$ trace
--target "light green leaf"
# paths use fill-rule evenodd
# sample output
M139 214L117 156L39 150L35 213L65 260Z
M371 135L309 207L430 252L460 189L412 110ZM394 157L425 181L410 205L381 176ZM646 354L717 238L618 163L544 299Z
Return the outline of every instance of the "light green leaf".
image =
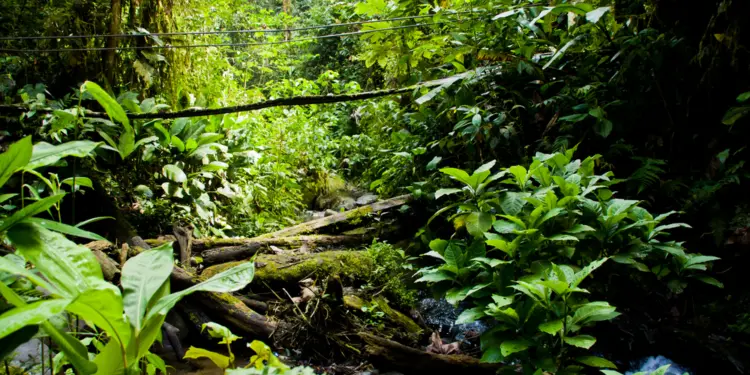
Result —
M575 38L567 42L562 48L557 51L556 52L552 57L543 67L543 69L547 69L552 63L563 55L567 50L568 49L583 39L583 35L580 35Z
M623 375L623 374L617 371L611 370L599 370L605 375Z
M196 348L192 346L185 352L183 359L190 359L207 358L211 360L215 365L222 369L227 369L230 365L230 358L224 355L215 352L200 348Z
M591 23L596 23L600 20L603 15L610 11L610 7L601 7L586 13L586 20Z
M750 114L750 106L744 106L740 107L733 107L728 110L725 114L721 122L726 125L734 125L734 123L743 117Z
M31 136L28 136L10 145L7 151L0 154L0 188L4 185L13 173L27 165L32 156Z
M485 311L486 307L482 306L479 306L464 310L458 317L455 323L455 325L472 323L486 316Z
M124 293L123 300L125 314L137 335L141 329L148 304L159 289L170 276L173 268L173 255L172 242L159 246L160 247L145 251L130 259L126 262L122 269L121 281Z
M90 178L84 177L69 177L60 182L63 184L66 184L76 189L76 186L81 186L91 188L93 188L93 184Z
M439 199L443 196L449 195L461 192L462 190L463 189L449 188L444 188L437 190L435 193L435 199Z
M427 164L426 169L428 171L430 171L435 170L442 159L442 157L438 156L436 156Z
M527 198L531 195L527 193L512 192L508 192L501 201L500 206L504 213L510 216L518 215L521 211L527 202L526 198ZM525 225L522 226L525 228Z
M592 272L598 268L605 263L608 258L603 258L592 262L574 275L570 283L571 288L575 288Z
M59 233L53 232L33 224L17 224L8 231L8 238L16 248L18 253L35 265L56 288L66 297L74 298L92 287L92 279L103 280L102 273L100 266L93 253L87 248L72 242Z
M230 344L235 341L242 338L236 335L235 335L226 327L217 323L213 322L203 323L201 330L208 329L209 335L214 338L219 338L223 339L218 344Z
M617 367L615 364L608 360L600 357L592 356L582 356L575 359L578 362L589 366L601 368L611 368L616 369Z
M500 346L501 352L503 356L507 356L512 354L526 350L530 347L530 342L523 340L511 340L509 341L504 341Z
M493 218L491 214L483 212L472 212L466 217L465 222L467 230L470 234L476 238L483 237L484 233L490 229L492 225Z
M20 222L27 223L36 224L44 228L57 232L73 236L99 241L107 241L107 239L94 233L72 226L58 222L34 217L28 217Z
M565 234L558 234L553 236L546 238L548 239L546 240L559 242L570 241L578 242L579 241L577 237L571 235Z
M581 325L593 322L609 320L619 315L616 311L616 307L610 305L606 302L591 302L580 306L576 310L572 319L572 323L576 325Z
M470 177L467 172L456 168L443 168L439 171L452 177L454 179L464 183L469 186L471 186L471 181Z
M33 203L14 213L14 214L0 222L0 233L10 229L13 226L25 219L31 217L47 210L61 200L65 194L59 194L47 197Z
M699 255L694 255L690 254L692 255L688 260L683 266L683 268L687 268L694 265L713 261L718 260L721 258L713 256L708 256L697 254Z
M254 262L247 262L222 272L201 283L179 292L173 293L162 298L149 310L146 316L146 320L150 320L157 315L166 315L173 306L183 297L197 291L227 293L239 290L243 288L252 281L254 274Z
M119 103L98 85L96 83L89 81L85 81L81 88L81 92L89 92L105 110L112 120L116 120L122 123L126 131L132 132L132 127L131 127L126 113Z
M37 325L48 320L52 317L63 312L70 303L70 300L62 299L50 299L31 303L24 306L12 308L0 315L0 338L3 338L16 331L24 327L31 325Z
M423 273L422 277L414 281L416 282L438 282L448 280L455 280L454 276L445 271L441 270L435 270L429 271Z
M124 351L131 338L131 331L129 325L123 316L123 303L119 288L103 280L97 281L92 281L93 287L89 288L86 292L81 294L68 306L67 310L79 316L88 322L92 323L97 327L105 331L112 339L120 343L120 348Z
M579 335L577 336L569 337L565 337L564 340L567 344L586 349L588 349L595 344L596 340L595 338L589 335Z
M539 325L538 329L541 331L551 335L555 335L561 331L563 327L563 323L561 319L545 323Z
M571 228L565 231L566 233L575 234L587 232L591 232L596 231L595 229L587 225L581 224L576 224Z
M45 142L40 142L34 145L32 156L28 163L24 168L30 170L54 164L63 158L70 156L82 158L91 155L94 150L101 144L100 142L86 141L72 141L57 145L52 145Z
M187 176L183 170L177 166L172 164L167 164L162 168L162 172L164 176L175 182L180 183L187 181Z

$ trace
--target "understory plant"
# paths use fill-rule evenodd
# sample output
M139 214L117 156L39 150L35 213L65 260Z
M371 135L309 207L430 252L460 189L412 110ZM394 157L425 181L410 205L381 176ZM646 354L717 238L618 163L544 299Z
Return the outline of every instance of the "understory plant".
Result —
M270 347L261 341L255 340L246 345L256 353L251 357L249 362L245 367L237 368L235 361L235 356L231 348L232 343L243 338L234 334L226 327L214 322L210 322L202 325L202 329L207 329L209 334L213 338L220 338L219 344L226 344L227 355L204 349L191 346L185 354L184 358L187 359L207 358L220 368L225 371L225 374L240 375L270 374L301 375L311 375L315 373L311 368L303 367L299 367L291 368L279 360Z
M602 368L616 368L612 362L591 354L589 350L597 341L586 329L599 322L614 319L620 313L605 300L598 299L585 287L592 273L607 262L651 275L667 285L672 292L680 293L691 279L722 287L718 281L702 274L716 257L688 253L682 243L667 239L670 229L690 226L682 223L664 224L665 219L676 212L654 215L638 205L636 200L619 199L611 188L617 182L611 172L595 174L596 155L582 160L573 158L574 149L559 153L549 154L537 153L530 166L515 165L492 175L493 161L483 165L472 173L453 168L442 168L441 172L460 183L462 187L439 189L435 195L437 199L447 196L460 196L459 200L439 210L429 221L446 212L456 231L447 238L437 238L428 243L431 250L424 255L438 259L438 265L421 269L419 282L431 283L452 304L464 303L467 307L455 323L467 323L482 319L492 322L494 326L480 337L484 362L521 361L525 374L545 371L561 374L576 374L585 371L583 365Z

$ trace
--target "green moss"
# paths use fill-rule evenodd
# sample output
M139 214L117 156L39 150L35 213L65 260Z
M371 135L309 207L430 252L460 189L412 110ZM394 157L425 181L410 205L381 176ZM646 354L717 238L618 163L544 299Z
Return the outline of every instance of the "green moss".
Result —
M407 332L417 334L422 332L422 328L409 317L399 311L395 310L391 308L386 299L382 296L378 296L373 298L372 303L377 304L380 310L384 312L387 317L394 323L406 329Z
M337 274L354 279L367 280L375 268L373 260L366 252L352 251L331 251L322 253L304 254L291 253L273 254L261 254L256 259L256 266L255 278L270 283L284 283L288 284L295 283L302 279L315 275L319 276ZM203 271L200 278L205 279L246 261L226 263L210 267Z

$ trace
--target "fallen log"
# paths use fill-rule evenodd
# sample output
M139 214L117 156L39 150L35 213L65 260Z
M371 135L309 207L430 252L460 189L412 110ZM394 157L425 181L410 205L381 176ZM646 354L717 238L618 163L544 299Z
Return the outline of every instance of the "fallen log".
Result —
M367 280L375 269L373 258L366 252L354 251L327 251L318 253L306 253L292 252L277 254L260 254L255 258L256 264L255 279L264 282L290 285L309 277L323 277L337 274L341 276L357 280ZM216 265L206 268L200 275L200 279L206 279L223 271L250 260L231 262Z
M434 375L439 374L451 375L460 374L482 374L493 375L504 365L500 364L482 363L479 359L464 355L449 355L429 353L425 351L409 347L396 342L367 333L361 332L359 336L365 343L365 350L372 358L379 369L387 370L391 369L408 373L422 373Z
M322 248L343 247L359 245L372 239L370 237L353 235L347 236L311 235L313 236L302 236L274 238L234 239L206 240L201 242L200 245L204 246L220 244L224 245L229 244L233 244L233 246L210 248L201 252L200 255L205 265L209 265L244 259L250 257L255 254L260 250L273 246L285 248L304 248L311 250ZM196 241L193 248L197 248L199 242Z
M221 293L199 292L200 298L195 298L196 302L200 302L202 306L214 312L234 325L241 331L268 338L277 328L277 324L264 316L257 313L237 298L227 293ZM119 265L99 249L113 246L105 241L96 241L86 245L94 252L107 280L112 282L115 275L119 275ZM173 289L184 289L203 281L182 268L174 266L171 275L171 285Z
M274 238L294 236L312 232L330 225L360 218L372 213L381 211L400 206L405 204L411 199L411 195L407 194L384 200L379 201L372 204L363 206L344 212L310 221L287 228L260 236L259 238Z
M257 237L253 238L215 238L193 239L191 247L193 251L203 252L220 248L243 246L253 249L270 246L275 246L283 248L295 248L306 246L310 249L355 245L370 241L373 236L365 234L353 234L351 235L306 235L272 238ZM145 241L152 246L158 246L175 240L172 236L165 236L155 239L149 239ZM201 256L205 256L202 252Z

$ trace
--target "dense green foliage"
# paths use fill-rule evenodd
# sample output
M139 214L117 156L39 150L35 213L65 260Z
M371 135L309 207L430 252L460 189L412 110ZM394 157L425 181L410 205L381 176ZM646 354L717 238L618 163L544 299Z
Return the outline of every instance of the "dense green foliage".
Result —
M371 281L403 306L415 303L412 279L430 283L436 293L464 309L460 322L483 320L494 327L482 336L483 361L524 363L523 372L577 373L631 359L624 351L647 353L653 342L687 343L682 358L699 367L691 353L714 353L731 372L742 366L738 353L747 348L750 299L743 274L750 271L748 226L747 126L750 119L750 61L746 21L750 8L745 1L719 0L687 5L671 1L366 0L353 3L324 0L158 2L131 0L49 2L0 0L0 36L132 34L136 37L0 40L0 49L76 49L59 52L0 52L0 102L24 106L23 115L0 113L0 236L15 253L4 256L0 287L15 311L40 311L2 333L20 332L63 310L85 317L75 302L84 289L69 290L47 273L90 272L91 259L65 236L123 242L136 233L147 238L169 233L175 224L193 228L195 237L256 236L300 222L322 197L346 190L371 190L384 198L410 192L417 199L406 206L426 224L403 250L377 241L368 250L378 267ZM224 107L290 97L346 94L405 86L442 78L440 85L395 96L322 105L282 106L229 114L171 119L130 119L129 115ZM119 356L111 364L158 360L127 348L148 320L123 306L124 317L92 322L108 334L99 356ZM90 285L76 285L125 305L132 296L124 271L122 292L93 272ZM66 360L82 372L90 365L82 347L66 338L64 330L44 324L41 329L68 343ZM77 259L75 267L50 270L39 254L58 253ZM152 270L165 278L172 261L164 256ZM154 49L150 47L244 43L244 45ZM202 35L150 35L157 32L210 31ZM165 253L153 250L130 260L127 265ZM30 296L40 282L52 297ZM90 112L104 110L108 118L93 117ZM45 278L23 268L32 264ZM679 213L682 224L667 221ZM322 25L331 27L281 31Z

